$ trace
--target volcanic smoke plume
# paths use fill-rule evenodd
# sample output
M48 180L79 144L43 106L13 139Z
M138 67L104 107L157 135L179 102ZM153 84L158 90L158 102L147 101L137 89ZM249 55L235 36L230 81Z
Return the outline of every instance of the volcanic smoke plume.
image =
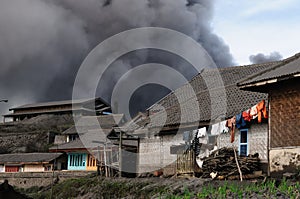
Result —
M213 16L214 0L191 0L185 1L163 0L31 0L0 0L0 99L9 99L9 104L0 104L0 113L7 112L8 107L34 102L55 100L70 99L75 76L80 65L90 50L102 41L115 34L132 28L152 26L170 28L186 34L198 41L207 51L219 67L232 65L232 57L229 53L229 49L218 36L212 33L211 20ZM99 88L99 94L109 102L111 95L111 89L122 74L136 65L153 61L171 64L177 63L176 69L183 72L186 77L190 78L195 74L195 70L189 68L190 66L182 60L174 55L166 53L163 57L161 52L153 50L136 51L123 57L116 61L107 73L107 81L104 88ZM152 98L147 98L142 107L135 106L136 111L144 108L164 95L169 90L154 87L156 95ZM137 99L144 100L142 90L137 95ZM151 89L151 85L147 90Z
M270 53L270 55L264 55L266 54L259 53L255 55L251 55L249 58L250 62L254 64L258 64L267 62L278 61L282 59L282 55L278 52L275 51L275 52Z

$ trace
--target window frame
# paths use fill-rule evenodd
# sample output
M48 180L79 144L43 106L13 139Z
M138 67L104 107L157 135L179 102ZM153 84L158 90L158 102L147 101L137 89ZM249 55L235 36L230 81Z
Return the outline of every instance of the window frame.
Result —
M250 149L249 144L249 129L240 129L239 132L240 130L239 137L239 156L241 156L241 146L246 146L246 156L250 155L249 154L249 147ZM246 136L247 142L243 143L241 142L242 140L242 132L246 132ZM243 154L242 156L244 156Z

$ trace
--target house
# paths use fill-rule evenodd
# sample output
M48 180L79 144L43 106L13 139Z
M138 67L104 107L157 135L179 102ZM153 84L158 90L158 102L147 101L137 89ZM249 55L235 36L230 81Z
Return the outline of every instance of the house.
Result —
M123 114L108 114L110 115L90 116L85 116L78 119L75 126L72 127L65 131L62 136L65 136L65 139L55 139L60 141L62 140L66 142L52 147L50 149L51 152L63 152L67 154L68 158L68 170L88 170L97 171L97 160L106 167L109 165L111 167L116 167L116 161L118 164L118 146L113 145L109 139L107 139L107 135L111 132L113 126L117 126L123 122Z
M268 100L267 94L242 90L238 89L237 82L253 74L272 67L282 62L271 62L269 63L213 69L205 69L200 73L194 77L191 81L168 95L153 105L147 110L148 116L135 123L134 128L127 127L128 131L124 130L129 135L139 137L137 168L136 173L142 173L154 171L165 167L164 172L168 175L172 175L176 172L175 167L177 156L181 154L185 149L192 148L195 141L195 132L204 127L207 135L207 142L200 145L199 152L200 156L206 154L216 146L219 148L227 146L236 147L241 155L245 155L258 153L262 161L266 165L268 160L267 145L268 128L267 119L265 119L260 123L254 120L251 123L247 128L235 130L235 138L233 143L230 142L230 133L222 134L212 135L212 126L239 114L254 106L263 100ZM208 79L213 79L218 76L221 77L221 86L215 86L213 81L209 82ZM189 95L188 86L191 85L196 95L193 99L186 97ZM198 102L189 107L184 105L195 102ZM180 103L179 99L187 99ZM187 116L182 118L182 113ZM199 111L196 111L197 107Z
M269 161L269 170L271 175L280 175L285 172L299 172L300 164L300 87L300 54L296 54L296 55L285 60L281 63L255 74L248 78L238 83L240 89L257 92L268 93L269 109L268 147Z
M18 154L0 154L0 172L35 172L52 171L53 169L58 170L62 170L66 164L65 164L64 160L63 155L62 153L20 153Z
M55 146L50 148L50 152L56 152L54 153L61 152L67 154L67 170L72 170L93 171L97 171L97 159L99 160L100 164L114 166L118 161L117 159L118 147L113 145L110 143L102 143L85 141L81 141L81 138L70 142ZM99 132L93 131L98 134Z
M13 111L13 113L3 115L4 119L4 123L7 119L11 119L14 121L19 121L41 115L46 115L50 114L59 115L71 115L73 114L78 116L83 115L95 115L101 114L104 112L111 112L110 106L102 99L98 97L99 98L91 99L70 100L62 101L56 101L39 103L33 104L29 104L16 107L9 109L9 111Z

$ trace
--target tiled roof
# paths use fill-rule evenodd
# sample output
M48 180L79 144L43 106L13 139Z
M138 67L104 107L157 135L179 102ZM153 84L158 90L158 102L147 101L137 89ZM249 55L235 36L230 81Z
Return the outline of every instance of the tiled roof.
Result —
M260 82L279 78L293 78L293 75L298 74L300 74L300 53L297 54L284 60L278 64L272 67L254 74L247 78L241 81L238 85L241 86Z
M0 154L0 163L30 163L45 162L49 162L62 155L62 153L21 153L17 154Z
M178 102L176 96L183 98L189 94L187 89L190 83L196 94L204 91L210 88L217 88L214 84L219 85L224 85L225 87L229 85L234 85L240 80L260 71L264 70L282 62L268 62L270 63L257 64L241 66L230 67L224 68L218 68L206 69L194 77L189 83L184 85L173 92L169 94L149 108L147 109L151 112L152 111L156 112L162 109L161 107L167 108L176 105ZM219 79L215 77L222 77Z
M193 88L196 94L196 100L194 96L180 104L179 103L176 96L180 98L185 98L189 95L188 86L187 84L176 90L165 97L157 103L150 107L148 110L150 114L151 121L148 125L148 127L156 127L178 125L184 123L186 124L191 123L207 122L219 119L229 118L247 109L261 101L263 99L267 100L267 95L262 93L240 90L236 85L238 81L254 73L265 70L282 62L268 62L270 63L257 64L224 68L212 69L206 69L196 76L190 81L190 84ZM199 106L199 112L193 107ZM189 107L185 105L195 103L195 104ZM181 118L181 115L186 115L186 118ZM181 114L181 107L185 113ZM222 86L216 86L213 84L220 85ZM165 123L163 119L166 119ZM219 76L220 78L215 78Z

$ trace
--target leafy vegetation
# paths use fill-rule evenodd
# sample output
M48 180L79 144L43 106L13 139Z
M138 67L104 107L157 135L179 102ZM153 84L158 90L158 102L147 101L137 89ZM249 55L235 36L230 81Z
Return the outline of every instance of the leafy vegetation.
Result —
M51 187L41 189L36 187L24 190L18 190L35 199L50 198L52 193L53 198L123 198L127 197L132 198L158 198L177 199L182 198L186 199L193 198L279 198L277 197L285 198L300 199L300 183L298 182L284 179L280 181L274 179L258 182L244 181L246 182L241 183L237 181L209 181L203 184L204 181L200 179L193 180L185 179L161 179L157 178L143 179L140 178L130 179L98 178L93 176L84 178L66 180L56 185L51 189ZM197 182L200 186L196 186Z

